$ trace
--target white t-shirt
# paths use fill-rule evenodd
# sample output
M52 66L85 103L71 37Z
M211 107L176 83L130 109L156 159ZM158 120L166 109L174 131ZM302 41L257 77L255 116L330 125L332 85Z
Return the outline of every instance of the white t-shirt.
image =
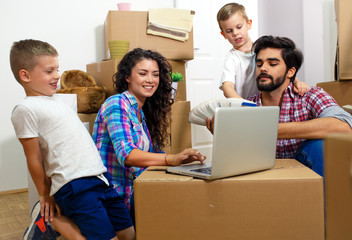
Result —
M50 196L55 193L65 184L75 179L90 176L96 176L101 179L104 180L101 174L107 171L103 163L95 145L89 133L79 118L78 115L59 98L54 96L50 97L46 96L34 96L27 97L14 108L11 119L16 133L17 138L38 138L43 159L45 173L52 181Z
M256 84L256 72L255 55L253 52L249 53L245 53L237 50L233 48L227 55L225 59L223 74L221 80L219 88L222 90L222 84L227 81L234 83L235 87L235 92L243 98L247 99L255 94L259 91Z

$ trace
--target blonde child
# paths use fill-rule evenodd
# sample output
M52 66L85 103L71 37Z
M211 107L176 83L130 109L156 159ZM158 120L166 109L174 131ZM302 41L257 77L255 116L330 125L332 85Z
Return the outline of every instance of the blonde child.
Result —
M246 13L245 8L243 5L236 3L228 3L219 10L217 16L217 20L223 36L233 47L227 55L225 60L223 73L220 84L220 88L223 92L225 97L230 98L243 98L247 99L257 93L258 89L256 85L256 76L255 71L256 67L255 60L255 55L252 50L253 43L248 33L252 26L252 20L249 19ZM306 83L302 82L295 78L294 83L294 91L301 95L307 92L310 87Z

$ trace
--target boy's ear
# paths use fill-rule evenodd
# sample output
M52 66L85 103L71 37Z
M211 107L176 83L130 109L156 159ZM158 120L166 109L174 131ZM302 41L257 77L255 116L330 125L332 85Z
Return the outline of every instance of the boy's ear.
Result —
M19 72L19 76L21 80L25 82L29 82L30 80L29 75L27 70L23 69L22 68Z
M251 29L252 27L252 20L250 18L248 21L248 29Z
M222 36L226 39L227 39L224 33L222 31L220 32Z

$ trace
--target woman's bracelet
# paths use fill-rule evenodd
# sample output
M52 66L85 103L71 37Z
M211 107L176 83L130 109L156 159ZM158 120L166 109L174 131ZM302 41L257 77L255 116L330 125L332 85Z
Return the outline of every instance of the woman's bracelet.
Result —
M164 158L166 166L168 166L167 158L168 154L165 154Z

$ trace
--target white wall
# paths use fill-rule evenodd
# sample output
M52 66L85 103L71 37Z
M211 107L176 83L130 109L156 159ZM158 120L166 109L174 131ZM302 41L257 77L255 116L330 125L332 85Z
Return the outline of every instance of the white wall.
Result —
M304 55L304 61L302 67L298 73L298 78L312 86L316 86L316 83L329 81L333 81L333 73L334 61L336 50L336 26L334 10L334 0L311 0L307 1L299 0L258 0L259 24L259 36L268 34L273 35L290 37L296 44L296 46L302 50Z
M103 24L108 10L117 10L117 0L63 0L59 1L47 0L14 0L2 2L0 10L1 35L0 42L0 58L1 74L0 103L1 109L0 122L0 192L3 191L27 188L27 169L22 148L15 136L10 119L12 109L25 95L21 86L14 80L9 63L9 52L13 41L30 38L46 41L53 45L59 51L60 72L73 69L86 70L86 64L101 61L104 57L103 34ZM132 10L141 11L146 11L150 8L165 7L174 7L174 0L153 0L149 1L139 0L131 0Z

